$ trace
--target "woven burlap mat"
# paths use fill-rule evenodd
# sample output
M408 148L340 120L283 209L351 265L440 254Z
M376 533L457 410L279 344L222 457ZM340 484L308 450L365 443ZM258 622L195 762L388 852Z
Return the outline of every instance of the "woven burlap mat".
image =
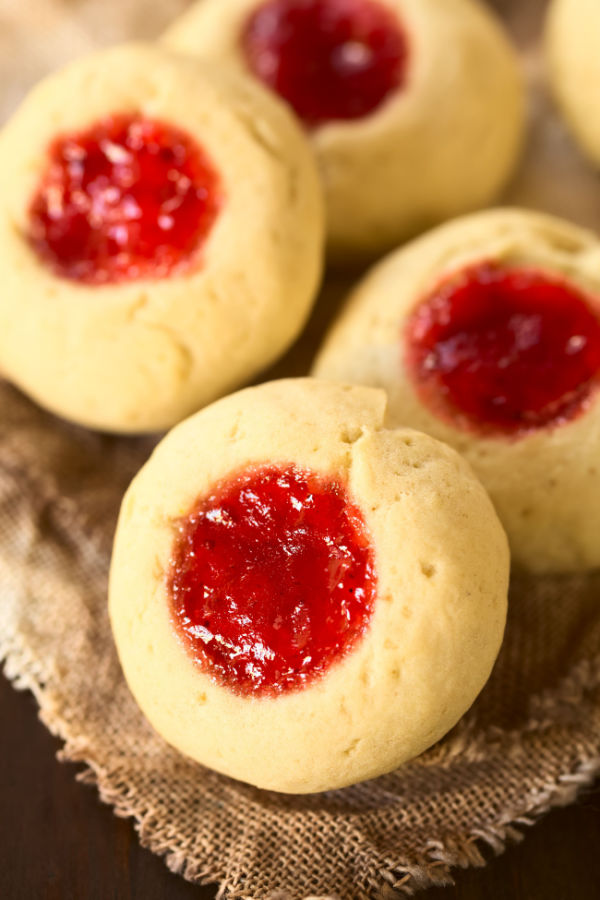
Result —
M133 816L143 844L164 855L170 868L193 880L221 883L223 897L293 900L318 895L347 899L383 897L449 881L451 867L482 864L487 847L498 852L549 807L570 802L600 771L600 573L584 577L513 579L506 641L491 680L478 702L447 738L415 762L386 777L337 792L309 797L289 797L262 792L220 776L182 758L153 733L138 711L125 686L112 643L106 609L106 583L112 535L124 487L152 449L152 440L111 439L72 427L39 410L14 389L0 381L0 656L14 685L35 692L43 722L65 742L62 758L85 764L82 780L93 782L118 815ZM579 159L541 89L539 57L529 49L526 59L533 90L533 128L526 162L509 195L515 201L560 213L587 224L600 225L600 189L596 178ZM87 19L96 8L91 0L68 5L71 19L61 18L63 4L55 0L32 0L32 5L55 17L66 33L84 34L89 44L133 34L130 17L97 36ZM330 283L301 342L270 375L302 374L337 303L340 287ZM45 65L28 53L27 30L19 19L21 4L0 0L0 32L24 52L23 85ZM537 32L541 2L505 4L524 42ZM131 17L141 5L129 1L112 5ZM160 6L160 27L182 2ZM53 63L67 54L54 46ZM10 91L3 101L6 110L14 98Z

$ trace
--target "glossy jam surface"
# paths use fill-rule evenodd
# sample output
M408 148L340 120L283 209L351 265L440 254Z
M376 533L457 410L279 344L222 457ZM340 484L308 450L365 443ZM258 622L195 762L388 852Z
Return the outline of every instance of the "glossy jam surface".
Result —
M114 283L144 278L162 278L195 264L198 254L216 219L222 202L222 193L218 174L202 150L192 138L173 126L136 116L114 116L101 121L84 132L58 137L49 148L47 167L30 206L28 240L40 259L58 276L86 284Z
M349 500L342 484L293 467L265 467L249 469L216 486L211 496L201 499L191 514L179 522L169 577L173 621L194 659L217 682L241 695L274 695L300 688L318 677L355 647L367 628L373 608L376 585L373 554L359 510Z
M555 276L531 269L508 268L484 262L445 281L414 310L405 333L408 368L424 402L438 415L464 427L516 435L567 421L579 414L600 380L600 306L576 287Z
M407 63L407 40L399 21L389 9L375 0L268 0L255 11L247 22L242 38L242 46L249 66L256 76L284 98L307 125L314 126L333 120L349 120L364 117L378 108L392 92L401 88L405 83Z

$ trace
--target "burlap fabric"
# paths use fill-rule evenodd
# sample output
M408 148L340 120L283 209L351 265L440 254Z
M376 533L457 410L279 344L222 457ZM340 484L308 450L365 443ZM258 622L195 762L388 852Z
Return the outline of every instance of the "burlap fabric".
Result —
M120 500L127 483L151 450L152 440L109 439L65 424L40 410L7 384L0 383L0 654L16 687L34 690L44 723L64 740L62 758L86 764L81 780L93 782L118 815L133 816L143 844L164 855L170 868L193 880L221 883L222 897L299 900L317 894L349 899L383 897L449 881L452 866L481 865L487 850L498 851L551 806L567 803L600 772L600 575L541 579L514 577L506 641L490 682L471 711L445 740L413 763L388 776L344 790L310 797L289 797L262 792L220 776L182 758L155 735L139 713L123 681L111 639L106 610L106 582L112 536ZM600 188L574 153L563 130L538 93L529 158L513 189L512 198L593 224L600 213ZM340 291L330 284L303 339L271 375L305 372L327 319L333 314ZM516 2L512 7L525 35L533 34L535 7ZM88 13L91 0L76 7ZM0 13L13 5L1 0Z

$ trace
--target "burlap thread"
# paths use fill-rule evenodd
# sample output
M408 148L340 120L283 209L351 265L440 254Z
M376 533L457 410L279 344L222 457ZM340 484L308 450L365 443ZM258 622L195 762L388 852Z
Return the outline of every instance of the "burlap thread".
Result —
M390 775L345 790L301 798L263 792L208 771L171 750L146 724L124 683L113 646L106 609L106 580L112 535L120 500L126 485L151 448L151 442L100 437L63 424L44 413L7 385L0 385L0 411L4 428L0 440L0 654L15 685L35 692L45 724L66 742L61 758L86 764L81 780L96 783L103 799L120 815L134 816L142 843L164 856L170 868L193 880L221 883L223 897L299 900L310 895L332 895L344 899L383 896L394 888L410 893L420 887L448 882L451 866L481 865L485 845L497 852L551 806L569 802L600 770L600 576L513 580L509 622L503 651L487 688L471 710L447 738L415 762Z

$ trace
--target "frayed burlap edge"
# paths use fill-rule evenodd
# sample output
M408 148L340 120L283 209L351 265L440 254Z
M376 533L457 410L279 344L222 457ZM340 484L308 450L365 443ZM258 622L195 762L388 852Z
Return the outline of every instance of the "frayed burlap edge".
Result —
M486 863L486 850L498 857L511 844L519 843L523 838L523 829L532 826L552 809L566 806L576 801L581 791L591 786L600 775L600 755L581 759L577 766L525 799L521 807L511 809L484 829L476 829L457 834L451 839L431 841L418 863L380 870L381 884L372 886L382 898L402 893L409 896L428 887L454 884L452 870L456 868L483 867ZM69 725L58 712L59 704L53 697L53 689L37 659L14 639L3 637L0 641L0 659L4 666L4 673L15 689L32 692L39 706L38 717L53 735L65 742L57 756L60 761L84 765L76 777L83 784L96 786L101 801L111 806L119 818L132 818L142 846L163 858L170 871L198 884L220 886L221 879L218 873L189 860L183 850L172 850L173 840L166 841L156 836L152 810L139 805L129 793L127 784L121 783L117 772L112 772L92 757L84 739L71 735ZM223 884L218 891L216 899L247 900L247 895ZM587 675L582 671L570 677L574 688L583 687ZM288 892L275 891L264 900L288 900ZM336 895L307 896L304 900L334 900Z
M477 778L467 781L470 761L484 761L487 783L493 777L492 760L497 731L504 744L517 749L531 733L542 740L547 730L574 720L575 731L565 735L571 746L570 763L562 772L554 751L553 777L535 778L535 790L526 785L503 805L500 816L480 797L484 824L478 827L440 826L441 796L425 798L432 837L420 840L417 847L406 847L401 836L388 842L385 855L375 852L362 860L369 870L351 895L361 900L412 893L420 889L452 883L452 868L484 865L490 853L498 854L522 836L523 830L552 808L570 803L600 772L600 733L597 695L600 684L600 613L598 609L599 577L516 582L514 586L513 623L499 663L485 693L449 737L424 757L427 772L465 763L460 789L477 788ZM118 499L133 463L105 459L110 450L128 451L128 444L105 445L102 440L77 433L47 432L59 440L60 455L39 461L39 428L46 429L45 417L7 389L17 417L24 413L26 439L3 450L2 461L11 528L23 528L34 518L33 545L38 555L48 545L59 547L69 538L69 556L58 572L52 569L59 559L43 560L42 571L58 580L76 566L64 587L77 604L76 614L85 626L86 594L93 588L93 619L103 636L103 650L114 654L107 627L104 591L110 541ZM291 881L284 891L265 887L252 890L227 874L227 848L212 862L200 851L186 846L185 823L169 821L169 829L155 811L153 789L132 784L114 745L108 755L90 734L76 682L66 694L57 664L60 642L41 633L31 635L20 620L21 613L3 615L0 654L7 675L17 689L30 689L38 701L42 723L65 743L58 758L85 766L77 778L87 784L96 784L101 798L121 817L133 817L142 845L164 858L170 870L200 884L220 884L219 897L240 900L287 900L310 896L310 880ZM544 661L547 676L542 685L529 687L526 662L540 654L540 646L522 647L514 638L531 635L531 614L546 644L545 628L552 624L562 649L567 645L574 653L567 665L557 668ZM13 573L27 583L27 610L36 618L44 601L35 593L30 545ZM96 509L98 497L88 479L103 464L111 475L121 471L118 482L109 487L111 503ZM585 646L571 645L567 624L576 618L587 636ZM593 695L593 709L583 742L575 733L586 715L581 702ZM517 714L506 722L500 717L499 688ZM85 461L86 477L71 472L71 455L77 450ZM509 683L515 670L526 686L525 694L515 695ZM335 896L336 882L335 871L318 896ZM354 847L330 829L331 839L344 841L349 861ZM9 580L4 586L7 608L13 599ZM75 655L71 662L89 667L89 658ZM269 815L278 816L269 796L265 795ZM418 786L412 785L411 800L418 802ZM143 726L141 716L136 712L136 731ZM58 460L61 464L54 476L49 474ZM403 806L399 795L393 809ZM31 457L23 459L28 446ZM46 516L37 521L40 509Z

